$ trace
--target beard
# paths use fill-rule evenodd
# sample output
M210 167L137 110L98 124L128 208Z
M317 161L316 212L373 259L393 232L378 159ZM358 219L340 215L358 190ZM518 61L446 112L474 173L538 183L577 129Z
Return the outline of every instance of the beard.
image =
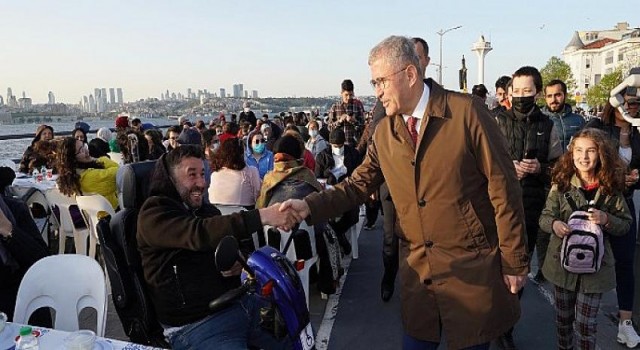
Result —
M194 186L190 188L176 186L176 190L177 190L183 202L187 204L190 207L196 209L201 207L202 205L203 196L204 188L199 186Z
M564 110L564 103L560 104L555 104L549 105L549 110L552 112L560 112Z

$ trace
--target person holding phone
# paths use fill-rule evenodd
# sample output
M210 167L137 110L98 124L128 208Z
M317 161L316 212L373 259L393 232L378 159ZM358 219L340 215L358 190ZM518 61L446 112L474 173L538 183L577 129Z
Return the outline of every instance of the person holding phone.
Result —
M538 223L546 198L546 188L550 188L550 168L554 161L563 154L561 143L553 121L543 114L535 102L537 97L542 91L542 78L537 68L526 66L517 70L512 77L512 93L511 100L512 108L501 112L497 115L496 119L501 130L506 139L507 150L513 161L516 174L522 189L522 201L524 206L527 238L527 252L531 255L536 247L536 241L539 227ZM504 349L514 349L515 345L510 330L498 340ZM540 246L537 250L538 261L541 268L547 246ZM543 276L539 269L537 278L533 282L544 281Z

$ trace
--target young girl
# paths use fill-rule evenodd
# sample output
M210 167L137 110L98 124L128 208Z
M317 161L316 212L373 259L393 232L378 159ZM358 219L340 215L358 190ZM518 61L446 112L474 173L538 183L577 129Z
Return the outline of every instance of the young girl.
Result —
M558 349L570 349L574 347L573 338L573 323L576 322L576 333L578 338L575 345L579 349L596 349L596 339L597 315L602 294L615 287L614 261L608 237L610 235L622 235L628 232L631 221L631 215L622 193L625 187L624 171L626 167L605 134L598 129L586 128L575 134L569 146L569 150L559 159L554 168L552 178L553 185L549 193L545 207L540 218L540 228L551 235L543 270L544 276L555 285L555 302ZM589 220L601 226L604 233L605 252L600 269L596 273L586 274L570 273L561 266L560 253L563 238L571 232L567 222L573 210L565 197L565 193L571 196L578 208L586 207L591 200L602 204L599 208L589 209Z

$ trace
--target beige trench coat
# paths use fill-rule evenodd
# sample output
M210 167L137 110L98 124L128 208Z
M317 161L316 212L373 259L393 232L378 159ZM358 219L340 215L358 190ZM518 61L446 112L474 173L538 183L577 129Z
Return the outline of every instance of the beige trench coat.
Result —
M501 274L524 275L529 271L521 191L512 161L507 153L504 139L485 105L471 96L445 90L429 78L426 82L430 88L429 102L420 127L417 150L413 145L402 116L388 116L378 125L364 161L351 176L333 189L310 195L306 199L311 211L310 222L314 223L337 215L360 204L386 180L398 214L402 235L400 243L400 272L403 327L406 333L421 340L439 342L443 330L450 349L462 348L486 342L496 338L515 324L521 315L517 296L509 293Z

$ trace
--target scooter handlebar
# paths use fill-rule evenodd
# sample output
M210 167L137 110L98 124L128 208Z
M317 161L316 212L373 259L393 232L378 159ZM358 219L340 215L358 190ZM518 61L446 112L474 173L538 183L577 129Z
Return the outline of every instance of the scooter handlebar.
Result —
M227 307L232 302L248 292L250 288L249 284L244 284L239 287L228 291L219 297L215 299L209 303L209 307L212 312L216 312L221 310Z

